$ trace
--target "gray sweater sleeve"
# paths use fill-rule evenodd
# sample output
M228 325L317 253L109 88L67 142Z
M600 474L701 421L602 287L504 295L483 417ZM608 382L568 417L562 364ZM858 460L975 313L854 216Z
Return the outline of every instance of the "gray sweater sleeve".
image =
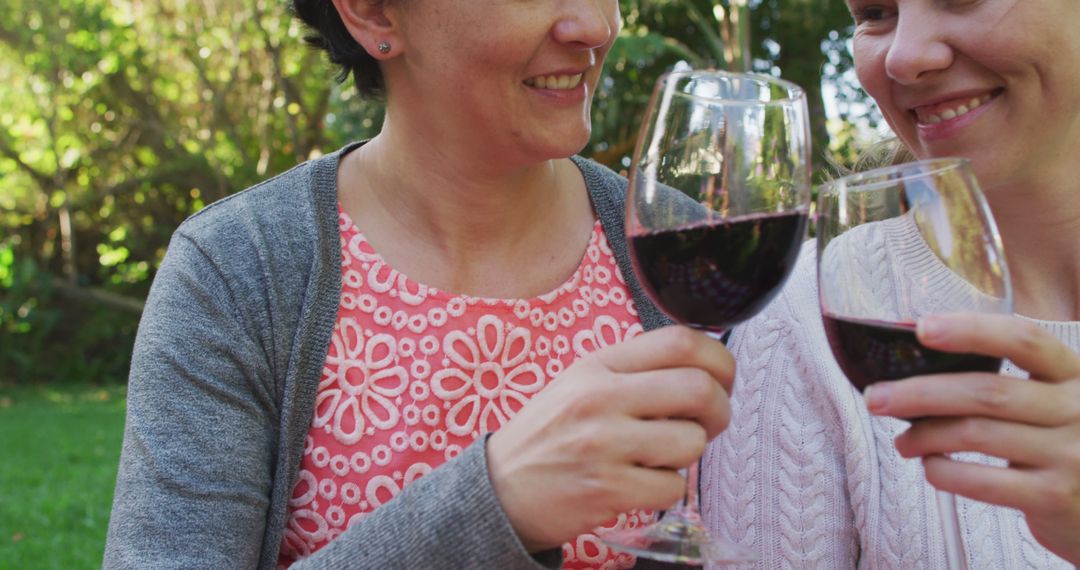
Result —
M265 343L249 333L229 285L199 248L179 232L173 239L149 295L136 340L129 381L126 426L104 560L105 568L197 568L254 567L260 553L271 487L277 408Z
M293 440L306 433L311 417L297 401L314 400L314 388L298 388L297 353L312 345L292 338L312 316L294 299L312 296L305 271L284 272L274 250L298 250L311 237L295 233L271 247L250 228L251 212L269 204L252 194L237 198L207 221L207 216L177 231L155 279L139 329L129 379L127 422L103 566L109 568L275 568L282 535L285 508L297 467ZM524 550L495 497L486 467L485 442L481 439L456 458L407 487L403 492L295 567L300 568L555 568L562 564L558 548L533 557ZM294 266L310 269L310 257ZM326 353L317 355L319 369Z
M291 567L299 570L349 568L392 568L501 569L560 568L562 561L561 548L546 551L533 558L529 556L514 533L491 487L486 464L485 448L486 438L482 438L468 447L462 454L406 487L391 501L379 508L314 554Z

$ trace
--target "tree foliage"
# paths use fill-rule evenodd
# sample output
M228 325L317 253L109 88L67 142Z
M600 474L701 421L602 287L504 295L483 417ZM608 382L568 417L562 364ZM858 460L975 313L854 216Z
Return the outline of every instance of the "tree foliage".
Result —
M72 379L99 382L124 380L139 308L173 230L186 217L210 203L352 139L372 136L382 124L380 103L360 100L350 88L333 82L334 71L322 56L303 45L304 30L280 0L5 0L6 13L22 15L0 22L0 287L0 383ZM594 135L585 153L616 168L626 167L655 77L675 65L732 66L735 32L746 27L752 40L746 58L757 71L780 74L805 87L810 95L818 157L829 147L820 88L823 68L836 80L850 67L845 48L849 18L841 3L804 0L751 0L746 13L744 0L716 3L703 0L621 0L626 26L612 51L594 111Z

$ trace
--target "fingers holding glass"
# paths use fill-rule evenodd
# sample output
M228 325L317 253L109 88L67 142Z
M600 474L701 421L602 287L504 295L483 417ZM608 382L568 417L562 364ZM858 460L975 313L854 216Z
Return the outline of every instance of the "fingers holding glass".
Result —
M918 327L919 338L925 344L944 351L978 353L1008 359L1037 379L1053 382L1080 377L1080 357L1047 331L1030 321L1009 315L1008 314L947 314L928 316L920 321Z

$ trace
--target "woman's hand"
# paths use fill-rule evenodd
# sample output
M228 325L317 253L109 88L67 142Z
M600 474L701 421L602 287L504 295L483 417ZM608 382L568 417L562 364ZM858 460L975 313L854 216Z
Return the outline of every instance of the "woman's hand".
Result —
M954 352L970 352L1007 358L1030 373L1032 381L985 373L922 376L896 382L875 384L865 395L870 413L905 418L926 417L896 439L896 448L904 457L922 457L928 481L936 488L985 502L1022 510L1035 539L1051 551L1073 563L1080 563L1080 462L1080 357L1045 331L1031 323L1014 317L987 315L950 315L926 318L919 322L919 340L928 347ZM979 452L1008 460L1007 468L976 465L951 460L941 454L965 451Z
M526 548L531 552L552 548L633 508L666 509L683 496L684 481L677 471L699 459L709 441L726 427L730 414L727 392L731 388L736 364L725 346L701 333L682 327L668 327L642 334L623 343L601 349L577 361L529 403L514 418L490 437L487 452L491 477L497 497Z

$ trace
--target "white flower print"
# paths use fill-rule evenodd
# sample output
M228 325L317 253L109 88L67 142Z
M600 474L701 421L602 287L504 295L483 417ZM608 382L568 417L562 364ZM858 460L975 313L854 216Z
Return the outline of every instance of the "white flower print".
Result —
M366 508L373 510L398 495L404 487L410 484L419 478L431 472L432 467L425 463L415 463L403 474L395 472L394 476L378 475L369 479L365 487L364 493Z
M571 278L553 291L528 299L491 299L449 294L411 280L387 264L341 212L338 223L341 230L342 291L337 318L316 397L316 404L282 539L280 561L292 561L315 551L397 495L412 481L456 457L482 434L499 428L581 355L640 334L636 310L598 222L581 263ZM631 528L652 520L651 512L632 511L563 545L565 569L613 570L633 566L633 556L607 548L598 538L613 529Z
M625 332L618 320L610 316L602 315L595 320L591 329L582 330L573 336L573 345L575 354L580 357L604 347L613 345L634 337L642 332L644 327L639 323L635 323L626 327Z
M400 411L394 400L408 388L408 376L404 367L396 364L396 340L388 334L379 334L368 337L354 319L340 319L338 328L333 335L316 403L312 427L328 429L338 441L346 445L356 443L371 429L390 429L398 422Z
M518 411L528 400L527 394L535 393L545 386L545 376L540 366L528 360L532 345L530 330L516 326L507 331L502 320L493 315L484 315L479 320L475 331L453 331L444 338L443 350L448 360L446 367L432 375L432 393L444 401L455 402L446 413L445 420L449 432L459 436L496 430Z

